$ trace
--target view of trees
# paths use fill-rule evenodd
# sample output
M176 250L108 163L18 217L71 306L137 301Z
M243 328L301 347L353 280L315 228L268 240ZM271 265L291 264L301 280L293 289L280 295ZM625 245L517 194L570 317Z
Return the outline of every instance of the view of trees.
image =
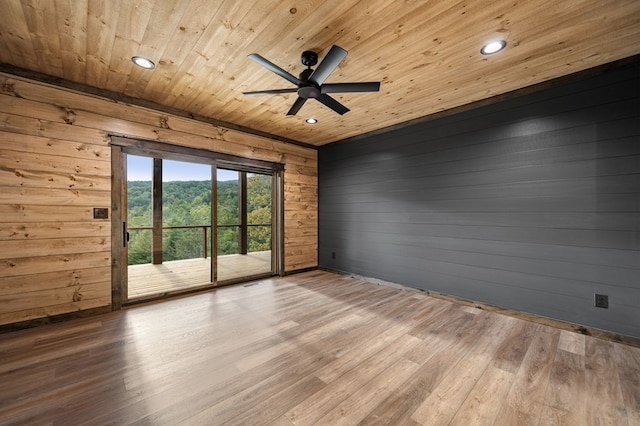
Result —
M163 261L203 257L203 226L206 226L207 238L211 236L211 181L173 181L163 183L163 227L194 226L190 229L163 229ZM152 226L152 181L128 181L128 226L130 230L129 253L129 264L151 263L152 233L151 229L133 230L131 228ZM267 250L271 250L271 176L257 175L247 173L247 224L268 226L248 226L248 252ZM237 254L239 249L240 220L238 216L238 199L239 189L237 180L217 182L218 224L218 255ZM207 256L211 256L211 246L207 243Z

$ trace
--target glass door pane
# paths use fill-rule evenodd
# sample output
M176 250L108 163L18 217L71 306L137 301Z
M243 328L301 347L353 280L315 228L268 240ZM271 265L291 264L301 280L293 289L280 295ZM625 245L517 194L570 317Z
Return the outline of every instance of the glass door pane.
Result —
M127 253L128 265L135 265L151 263L152 253L152 190L153 158L131 155L127 155L127 206L126 221L128 225L129 240Z
M211 271L211 248L210 244L212 192L211 173L212 167L208 165L162 159L162 262L164 267L175 272L173 290L184 289L212 282Z
M218 281L222 282L272 273L272 194L273 176L225 169L217 169L217 233L218 237L217 264Z
M272 187L273 179L271 175L258 174L254 173L247 173L247 230L248 234L247 238L248 256L252 259L251 266L254 273L267 273L272 271L272 263L271 259L272 247Z
M217 168L217 175L217 277L218 281L228 280L242 275L242 269L238 268L240 252L240 172Z
M127 154L127 230L129 237L127 252L128 263L127 274L127 300L176 293L190 288L208 285L212 282L211 233L212 177L212 166L194 163L138 156Z

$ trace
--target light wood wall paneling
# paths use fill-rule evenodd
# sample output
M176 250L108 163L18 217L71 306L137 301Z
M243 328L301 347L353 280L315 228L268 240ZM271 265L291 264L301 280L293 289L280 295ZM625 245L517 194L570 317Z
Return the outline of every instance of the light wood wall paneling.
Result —
M9 132L13 132L19 135L25 135L42 136L59 140L73 141L83 143L99 143L105 147L108 143L108 136L107 132L100 130L78 127L74 127L74 132L69 132L69 127L67 123L59 123L41 119L33 118L10 114L0 111L0 129Z
M0 278L0 295L4 296L19 293L28 293L45 290L50 290L60 288L60 283L66 283L67 287L90 285L104 282L109 275L111 269L107 266L88 269L70 270L36 274L30 274L12 277L4 277Z
M40 289L36 291L26 293L24 292L15 293L0 296L0 303L9 307L1 315L8 315L12 313L19 315L23 311L28 311L37 309L43 306L49 306L62 305L69 302L73 303L80 302L86 298L87 300L96 299L103 299L110 296L111 293L108 280L101 280L103 281L92 284L75 285L63 288L47 289Z
M246 147L250 149L264 149L264 155L277 157L265 158L269 161L276 161L278 155L290 155L294 160L300 156L299 164L305 164L304 159L310 160L312 166L317 158L317 150L280 142L263 137L242 132L161 112L126 104L122 102L105 101L96 109L96 98L72 91L61 91L55 87L26 84L24 80L5 78L3 84L6 94L15 96L7 101L12 107L12 114L17 109L26 113L28 117L33 116L33 109L43 112L44 116L38 115L39 118L58 121L61 113L71 119L81 111L85 111L84 119L104 120L92 114L99 112L99 116L114 118L126 117L125 121L132 125L139 124L151 126L157 133L186 138L190 135L195 137L189 141L204 144L213 140L231 143L228 145L222 144L235 152L218 151L233 154ZM141 126L140 133L129 133L128 135L154 140L159 139L171 141L154 135L145 138L146 131ZM89 120L85 127L105 131L104 126L100 126ZM116 129L105 129L115 133ZM185 142L184 146L192 146Z
M40 319L46 319L71 313L78 313L82 311L87 311L104 312L105 308L108 308L111 302L111 296L105 294L104 296L95 298L89 298L75 302L67 302L51 305L45 305L35 308L25 309L18 312L0 313L0 324L9 324L33 321ZM108 282L100 286L102 292L108 286ZM68 294L66 299L73 298L73 294ZM99 293L92 293L91 296L97 296ZM38 293L33 295L38 298Z
M0 78L0 246L0 325L105 306L111 303L110 275L97 282L80 278L69 281L71 277L89 277L112 266L110 246L114 233L109 220L93 220L93 207L111 207L112 170L109 134L116 134L285 164L284 229L285 234L284 269L288 272L317 266L317 150L302 147L153 110L3 74ZM102 87L109 78L105 66L113 52L91 31L86 40L96 43L86 64L96 85ZM73 75L76 71L70 69L73 53L81 41L76 35L66 34L64 39L71 42L61 58L62 74ZM70 6L57 11L72 17L82 16L82 10ZM72 298L79 288L89 288L78 301ZM101 16L107 10L95 9L91 19ZM115 28L116 36L129 30ZM103 25L92 21L91 26Z
M17 254L26 257L32 257L47 256L53 251L58 254L71 254L80 253L103 252L110 247L110 237L100 237L87 236L80 238L68 238L58 237L46 242L46 239L36 240L25 240L3 241L0 247L0 259L10 259L15 258Z
M107 252L92 252L88 253L79 253L64 255L51 254L46 256L24 258L17 256L0 260L0 264L2 267L2 277L14 277L33 274L34 278L39 274L52 272L65 271L80 270L110 266L110 254Z
M110 203L104 203L105 191L98 191L75 189L22 188L11 187L6 188L0 195L0 203L5 204L13 204L50 205L55 205L104 206Z
M4 182L8 185L20 187L45 187L59 189L80 189L103 190L109 190L110 186L110 181L108 177L84 176L79 176L67 173L60 173L48 171L34 171L15 168L10 171L4 167L2 158L0 158L0 167L4 168L0 170L0 181Z
M12 223L0 222L0 240L13 241L33 240L53 238L77 238L90 236L93 237L105 237L110 235L110 225L107 220L103 221L87 222L69 222L60 220L59 222L52 221L41 223L16 222Z
M11 151L26 152L32 154L44 154L98 161L109 161L109 148L103 145L99 145L83 142L76 142L53 137L48 138L37 136L32 136L7 132L3 132L1 137L3 142L3 149Z
M76 218L77 221L93 221L93 208L84 206L58 205L54 206L44 205L35 205L11 204L9 205L0 205L0 215L8 223L19 222L24 223L53 222L55 223L67 221L71 218Z

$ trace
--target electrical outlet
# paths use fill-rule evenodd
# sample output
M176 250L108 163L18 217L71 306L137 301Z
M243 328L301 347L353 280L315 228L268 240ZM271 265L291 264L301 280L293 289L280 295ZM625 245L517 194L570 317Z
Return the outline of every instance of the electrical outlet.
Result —
M608 309L608 295L598 294L594 294L594 299L595 307L603 308Z
M332 259L336 259L336 253L334 252L332 252Z

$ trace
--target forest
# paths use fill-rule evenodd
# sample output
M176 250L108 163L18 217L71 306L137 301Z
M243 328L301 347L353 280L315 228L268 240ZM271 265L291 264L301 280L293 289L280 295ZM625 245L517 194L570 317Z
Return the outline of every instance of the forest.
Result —
M211 181L172 181L162 183L163 261L203 257L203 238L211 239ZM150 263L152 250L152 181L128 181L127 186L127 210L129 234L128 255L128 265ZM270 176L247 173L247 214L248 252L271 250L271 209L272 185ZM217 181L218 246L217 255L238 254L240 233L239 203L239 180ZM211 256L211 244L207 242L207 257ZM166 227L190 227L166 229Z

